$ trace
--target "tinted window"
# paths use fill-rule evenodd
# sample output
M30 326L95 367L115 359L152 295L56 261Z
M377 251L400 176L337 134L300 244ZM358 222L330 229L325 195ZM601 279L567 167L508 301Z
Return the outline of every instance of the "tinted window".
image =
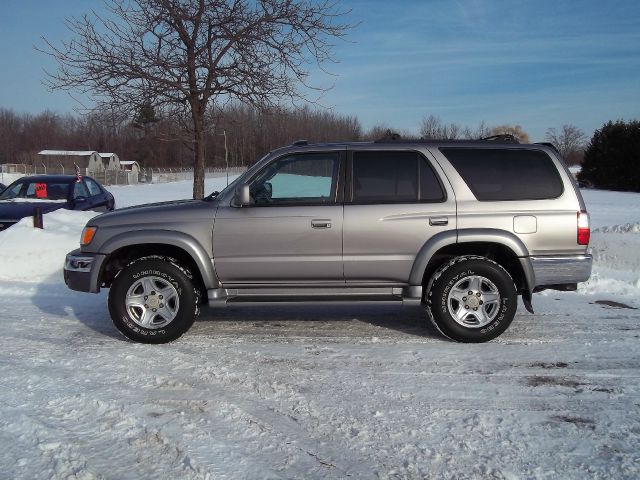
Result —
M480 149L458 148L441 148L442 152L452 164L465 181L478 200L482 201L531 200L556 198L563 193L563 184L558 172L551 158L545 153L541 151L518 149Z
M250 184L250 192L255 205L260 205L284 203L326 203L334 201L336 189L338 166L338 154L333 152L314 154L301 154L291 155L280 159L266 167Z
M427 201L440 201L445 198L440 183L431 167L423 157L415 152L386 152L372 151L370 152L354 152L353 157L353 192L352 197L354 202L411 202L420 200Z
M425 159L420 157L419 167L420 165L420 198L422 201L433 202L437 202L444 201L445 197L441 184L431 166Z

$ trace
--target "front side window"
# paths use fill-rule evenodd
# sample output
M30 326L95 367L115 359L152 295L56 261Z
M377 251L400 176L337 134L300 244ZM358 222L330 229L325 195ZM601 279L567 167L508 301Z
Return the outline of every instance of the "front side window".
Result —
M85 187L81 181L75 181L74 184L73 198L75 199L80 198L87 198L88 196L87 191Z
M250 192L253 205L260 206L276 204L301 203L331 203L335 200L339 160L339 154L334 152L325 153L297 154L284 157L270 164L263 170L250 182Z
M101 194L102 192L100 188L97 183L92 180L88 178L85 178L86 185L88 189L90 196L96 196Z
M432 168L426 159L416 152L408 151L366 151L364 152L354 152L352 164L352 202L357 203L378 203L427 202L439 202L444 200L445 196L441 184Z

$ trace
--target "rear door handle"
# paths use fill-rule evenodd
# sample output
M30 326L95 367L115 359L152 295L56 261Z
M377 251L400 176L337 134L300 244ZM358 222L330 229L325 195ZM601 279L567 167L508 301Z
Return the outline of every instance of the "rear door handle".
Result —
M325 219L313 219L315 220L311 220L311 227L315 229L322 229L331 228L332 225L331 220Z
M429 220L429 225L432 226L444 226L448 225L448 218L446 217L430 217Z

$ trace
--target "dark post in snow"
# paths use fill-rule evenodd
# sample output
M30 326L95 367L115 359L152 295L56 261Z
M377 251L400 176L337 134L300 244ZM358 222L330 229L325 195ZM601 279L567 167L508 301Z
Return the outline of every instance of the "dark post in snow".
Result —
M34 211L33 220L33 224L34 228L44 229L43 228L43 216L42 209L40 208L35 208Z

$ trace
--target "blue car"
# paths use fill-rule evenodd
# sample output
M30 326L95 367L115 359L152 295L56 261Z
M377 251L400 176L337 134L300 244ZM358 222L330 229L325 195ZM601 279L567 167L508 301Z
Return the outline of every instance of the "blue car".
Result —
M51 212L58 209L108 211L113 210L115 206L114 196L95 180L89 177L70 175L41 175L23 177L14 182L0 193L0 232L16 223L22 218L33 215L36 208L40 208L43 214Z

